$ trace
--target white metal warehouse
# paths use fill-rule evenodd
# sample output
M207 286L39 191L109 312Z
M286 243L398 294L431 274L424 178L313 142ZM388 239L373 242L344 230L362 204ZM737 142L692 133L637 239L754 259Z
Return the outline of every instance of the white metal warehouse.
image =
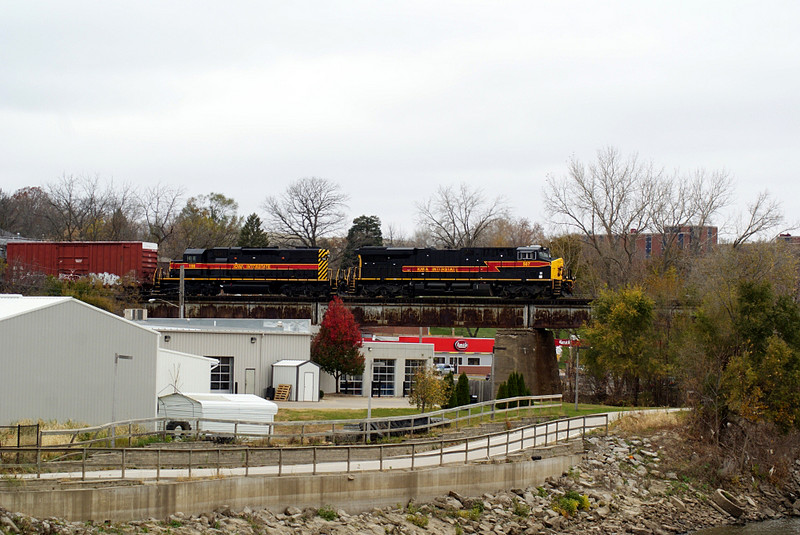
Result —
M0 295L0 365L3 371L0 375L0 426L23 420L52 420L99 424L117 420L155 417L158 393L170 384L170 368L179 378L182 372L187 387L195 389L206 387L213 361L179 353L164 356L159 370L160 361L157 332L70 297L24 297L17 295Z
M219 361L219 366L212 371L210 393L227 393L250 394L266 397L266 389L272 385L272 365L280 360L289 359L305 361L310 360L311 324L309 319L266 320L260 319L151 318L136 322L161 333L161 347L212 358Z

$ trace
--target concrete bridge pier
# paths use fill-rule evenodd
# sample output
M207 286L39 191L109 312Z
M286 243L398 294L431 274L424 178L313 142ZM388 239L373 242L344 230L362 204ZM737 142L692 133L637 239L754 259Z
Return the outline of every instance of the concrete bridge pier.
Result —
M562 394L555 348L554 337L552 331L540 328L527 328L523 329L497 329L494 352L493 393L496 396L500 384L508 379L511 372L515 371L522 374L526 385L530 390L532 395Z

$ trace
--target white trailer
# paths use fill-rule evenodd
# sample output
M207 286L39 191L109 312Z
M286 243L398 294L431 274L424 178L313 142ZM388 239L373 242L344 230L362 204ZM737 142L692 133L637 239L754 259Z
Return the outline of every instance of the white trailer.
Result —
M251 394L191 393L174 393L158 398L158 416L168 419L167 430L195 430L205 432L245 435L268 435L271 431L271 424L277 411L277 405L270 401ZM215 422L206 420L229 420L229 422ZM237 424L233 421L249 423Z

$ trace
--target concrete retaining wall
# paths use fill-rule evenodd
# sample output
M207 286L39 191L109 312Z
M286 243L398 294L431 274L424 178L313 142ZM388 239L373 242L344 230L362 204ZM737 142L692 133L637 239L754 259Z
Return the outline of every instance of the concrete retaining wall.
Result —
M371 508L404 504L411 499L421 502L446 494L451 490L470 496L501 490L542 484L547 477L560 475L582 459L574 446L563 455L532 461L458 465L410 471L363 472L350 474L290 476L256 476L169 482L144 482L139 484L94 488L31 490L21 487L0 491L0 507L41 518L57 517L75 521L126 521L150 518L162 519L177 511L190 515L211 511L225 505L235 509L264 508L281 513L289 504L301 508L328 505L354 513L365 511Z

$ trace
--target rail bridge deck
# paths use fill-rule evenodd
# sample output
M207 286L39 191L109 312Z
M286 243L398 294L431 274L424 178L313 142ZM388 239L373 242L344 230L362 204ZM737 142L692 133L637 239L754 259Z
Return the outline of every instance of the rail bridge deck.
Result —
M353 313L358 323L363 326L460 326L471 327L571 329L579 327L590 318L590 301L585 299L531 300L454 297L426 297L395 299L371 298L344 298L343 300ZM234 296L192 297L185 301L185 318L236 318L269 319L302 318L309 319L315 324L319 324L328 306L328 299L299 299L244 295ZM150 317L179 317L177 301L158 300L144 304Z

